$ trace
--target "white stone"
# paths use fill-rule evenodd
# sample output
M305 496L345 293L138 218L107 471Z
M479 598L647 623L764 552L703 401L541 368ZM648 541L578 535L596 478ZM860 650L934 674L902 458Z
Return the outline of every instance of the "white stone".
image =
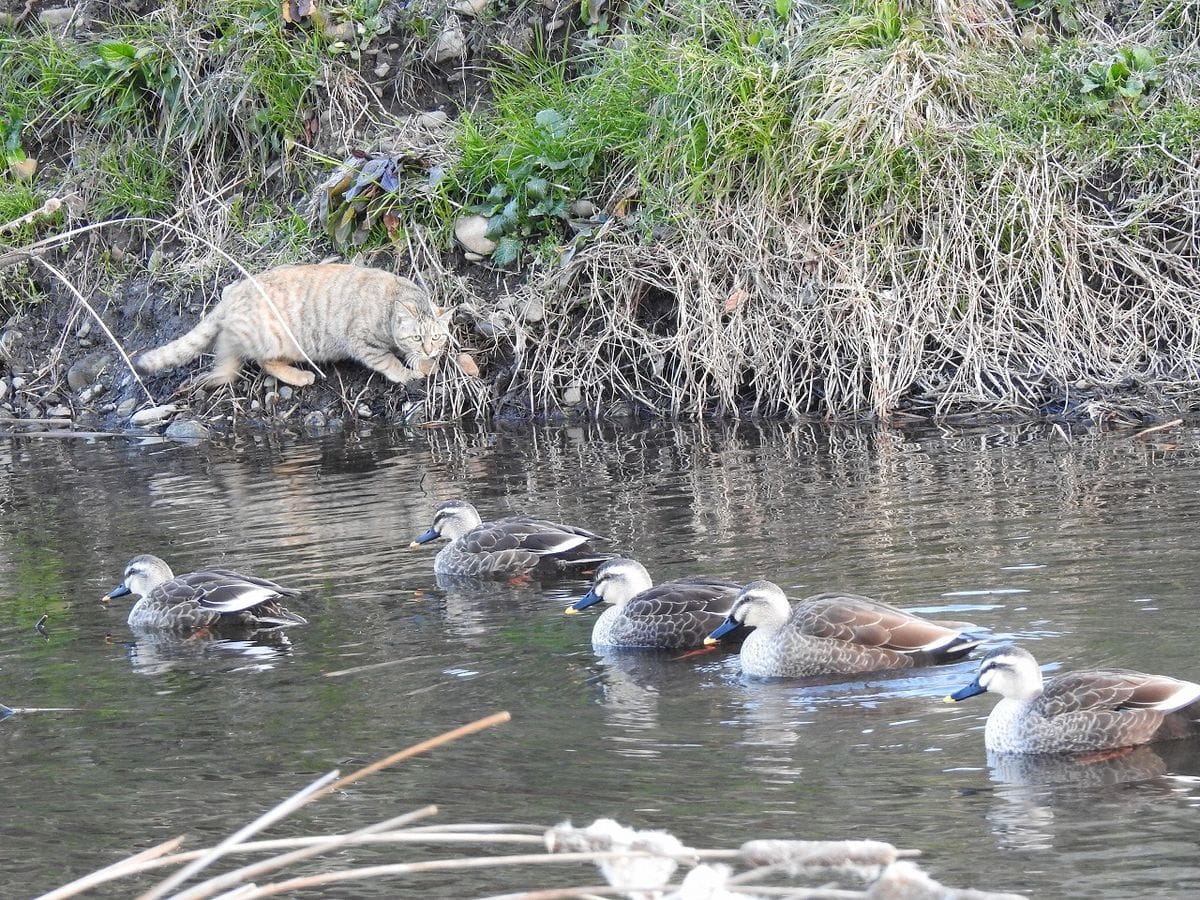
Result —
M72 416L72 412L70 408L64 405L56 405L46 409L46 415L51 418L69 418Z
M468 251L482 255L487 255L494 251L497 243L486 235L489 226L488 219L481 215L462 216L455 222L454 229L455 238Z
M571 385L564 390L563 395L563 404L569 406L576 406L582 402L582 396L581 389L576 385Z
M484 13L492 0L460 0L451 7L454 12L472 17L478 17Z
M179 407L174 404L166 404L142 409L130 416L129 425L136 427L144 427L159 424L179 411Z
M444 110L431 110L420 114L418 118L419 124L427 128L439 128L450 122L450 115Z
M464 58L466 50L466 38L457 16L452 14L447 17L442 30L433 46L430 48L429 55L435 63L439 63L454 59Z
M382 78L386 76L390 70L390 65L386 62L382 62L375 66L373 70L375 77Z

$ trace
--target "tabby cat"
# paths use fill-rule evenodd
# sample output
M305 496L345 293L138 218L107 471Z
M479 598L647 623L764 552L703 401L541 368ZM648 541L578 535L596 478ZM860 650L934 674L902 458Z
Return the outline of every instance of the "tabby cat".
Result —
M342 264L284 265L249 279L242 279L223 288L221 301L190 331L174 341L141 354L135 364L140 373L149 373L188 362L213 344L216 360L205 381L210 384L229 384L237 378L244 360L253 360L281 382L295 386L312 385L316 374L290 365L307 359L316 363L352 358L400 383L416 382L432 372L448 343L451 310L434 307L425 291L412 281L379 269Z

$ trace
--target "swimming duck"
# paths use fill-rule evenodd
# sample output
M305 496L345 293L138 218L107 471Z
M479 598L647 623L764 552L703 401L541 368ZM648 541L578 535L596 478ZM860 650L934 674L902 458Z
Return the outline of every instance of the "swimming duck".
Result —
M410 550L441 537L450 540L450 544L439 551L434 561L435 574L489 578L513 578L531 573L550 574L607 560L612 555L596 551L590 542L609 540L584 529L526 516L516 516L484 523L473 505L466 501L452 500L438 505L431 527L412 541Z
M985 726L985 747L997 753L1068 753L1118 748L1200 734L1200 685L1168 677L1121 670L1096 670L1059 674L1045 683L1035 657L1023 648L1007 645L994 649L983 658L975 681L945 698L951 703L992 690L1003 697L992 710Z
M601 602L612 604L596 620L592 633L592 644L603 647L630 647L676 649L696 648L703 645L705 636L715 629L724 619L741 589L740 585L724 580L700 578L680 579L654 586L647 570L636 560L618 557L606 561L597 569L591 590L564 611L573 614Z
M962 633L959 629L927 620L875 600L854 594L824 593L812 596L792 606L780 586L768 581L756 581L745 585L724 622L705 641L713 644L740 626L753 626L740 651L742 672L755 677L802 677L830 674L855 674L949 661L959 658L980 642Z
M284 598L298 597L301 591L283 587L270 581L221 569L209 569L176 576L166 562L155 556L146 554L132 557L125 569L123 582L103 597L104 601L133 593L141 596L130 611L127 622L131 627L188 630L220 626L264 629L307 623L304 618L287 610L280 602Z

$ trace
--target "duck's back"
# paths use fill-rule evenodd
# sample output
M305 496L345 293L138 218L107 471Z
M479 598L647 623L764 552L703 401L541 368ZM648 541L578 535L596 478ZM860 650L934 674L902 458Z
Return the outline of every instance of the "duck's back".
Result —
M606 555L598 552L591 546L591 541L602 541L607 539L584 529L525 516L518 516L483 523L448 544L435 556L434 569L437 574L479 577L519 575L534 570L553 571L572 564L604 559Z
M128 625L137 628L166 628L180 630L193 630L208 627L259 627L265 625L304 624L305 620L282 607L281 599L300 596L299 590L284 587L271 581L222 569L210 569L180 575L154 588L149 595L140 599L129 612Z
M1200 704L1194 703L1175 712L1165 712L1155 707L1165 702L1187 683L1166 677L1121 670L1093 670L1061 674L1045 683L1042 693L1027 701L1002 699L989 716L985 732L985 743L988 749L998 752L1040 753L1066 753L1125 747L1200 734Z
M905 668L956 658L967 652L978 642L962 638L956 630L912 615L888 604L858 595L832 592L815 595L795 605L788 621L777 630L757 629L748 636L741 650L743 672L762 677L805 677L824 674L837 675Z
M632 598L622 607L611 607L600 616L593 631L592 642L598 646L629 647L655 647L665 649L689 649L703 646L705 637L721 624L742 586L725 580L698 578L676 580L653 586Z

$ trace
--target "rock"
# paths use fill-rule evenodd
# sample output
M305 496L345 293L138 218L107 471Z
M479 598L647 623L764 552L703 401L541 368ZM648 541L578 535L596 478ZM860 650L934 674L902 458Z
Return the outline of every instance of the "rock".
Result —
M496 249L496 242L486 235L489 226L488 219L481 215L472 215L458 218L454 225L454 236L467 251L486 256Z
M263 378L262 387L267 391L274 391L278 386L278 382L274 375L268 375Z
M85 404L89 403L97 397L104 393L108 389L102 384L97 382L89 386L80 392L78 396L79 401Z
M469 261L476 262L482 261L487 258L483 255L469 251L464 251L464 258Z
M251 401L249 408L251 412L256 412L260 410L262 405L259 400L256 399Z
M305 430L311 432L318 432L326 428L327 422L325 414L319 411L314 411L305 416L301 424Z
M171 422L164 431L165 436L174 440L204 440L211 437L211 430L204 424L196 420L188 418L189 419L177 419Z
M342 22L340 23L327 23L323 29L326 37L333 41L352 42L356 36L356 29L353 22Z
M75 11L73 7L57 7L44 9L39 12L38 17L39 22L48 28L58 28L65 27L72 19L75 15Z
M588 200L576 200L571 204L570 213L573 218L589 219L596 214L597 209L594 203Z
M451 120L449 115L446 111L438 109L421 113L418 117L419 124L427 128L439 128L447 124Z
M134 397L121 402L116 408L117 415L121 418L129 418L138 405L138 400Z
M435 64L465 57L466 51L466 39L457 15L452 14L447 16L441 32L428 54Z
M280 398L278 391L268 391L263 398L263 404L265 409L269 412L274 412Z
M373 72L376 78L382 78L386 76L390 70L391 66L386 62L382 62L374 67Z
M521 304L518 315L522 320L528 323L533 323L540 322L544 317L545 313L543 301L538 296L531 296Z
M360 404L356 409L356 414L361 418L369 418L373 415L371 408L366 404Z
M52 418L72 418L72 410L68 407L64 405L55 405L47 408L46 413L47 417Z
M136 427L146 427L159 424L172 416L179 411L179 407L174 404L164 404L143 409L130 416L129 425Z
M92 318L85 318L79 327L76 332L76 336L82 338L87 337L91 332L93 325Z
M460 0L451 7L454 12L472 17L478 17L487 9L490 4L491 0Z
M279 388L278 393L280 400L285 401L291 400L294 394L294 390L291 386L285 385Z
M73 392L78 392L94 383L113 360L113 355L102 351L98 351L86 355L75 361L68 370L66 377L68 385Z
M23 376L14 376L11 380L11 385L13 390L16 391L22 390L27 382Z
M576 406L582 402L582 394L579 385L571 385L564 390L562 397L563 404L569 406Z

